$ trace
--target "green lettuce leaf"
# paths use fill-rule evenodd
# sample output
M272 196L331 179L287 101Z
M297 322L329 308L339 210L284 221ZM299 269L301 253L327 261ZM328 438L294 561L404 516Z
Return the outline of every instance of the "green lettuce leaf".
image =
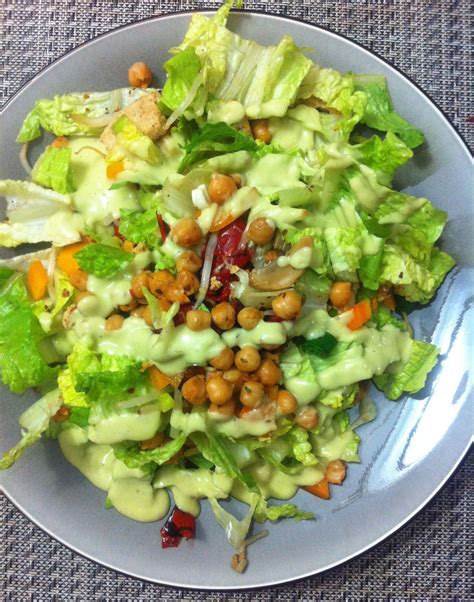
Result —
M61 398L57 389L48 393L29 408L20 416L19 423L23 430L23 435L20 441L0 458L0 470L4 470L9 468L22 456L25 451L40 439L42 434L47 430L51 417L54 416L61 406Z
M104 128L85 124L84 119L92 119L114 114L150 91L137 88L124 88L111 91L103 92L74 93L62 95L58 95L51 99L41 99L36 101L33 109L27 116L21 128L16 141L20 143L25 143L38 138L41 134L41 128L58 136L98 136Z
M201 62L196 53L194 48L190 47L179 53L164 63L163 67L167 74L167 79L162 91L160 102L170 111L176 110L187 98L191 94L197 78L201 71L202 67ZM200 86L196 91L191 102L195 115L202 114L207 95L205 87Z
M77 391L74 385L71 369L67 368L58 373L58 386L62 396L64 404L68 407L82 407L86 408L90 406L90 402L87 396L84 392Z
M114 162L123 158L122 149L128 151L133 155L146 162L153 164L158 164L160 160L158 149L151 138L147 136L136 126L134 122L125 115L121 115L112 125L112 130L115 135L115 146L110 152L107 159L108 162Z
M79 251L74 256L81 269L100 278L110 279L123 271L134 258L133 254L125 252L120 249L106 245L100 244L91 244L86 246Z
M312 446L309 440L309 432L299 427L293 427L284 438L291 446L292 453L296 460L305 466L313 466L319 462L313 453Z
M262 523L268 520L275 522L283 518L293 518L298 522L302 520L312 520L315 518L313 513L301 510L294 504L287 503L285 504L269 506L265 499L263 497L259 496L257 505L255 511L254 517L257 522Z
M70 197L54 191L46 189L32 182L9 180L1 180L0 185L0 197L5 197L7 202L6 222L0 222L0 246L14 247L24 243L50 242L55 246L64 246L80 240L84 221L82 216L72 211Z
M371 290L376 290L379 288L382 269L383 245L380 245L379 251L373 255L366 255L361 258L358 273L359 279L364 287Z
M119 229L120 234L135 244L142 242L150 249L155 249L161 245L162 241L158 224L156 212L151 210L141 212L122 209L120 218Z
M113 449L115 457L123 462L128 467L133 469L138 468L149 468L151 464L162 465L178 453L186 442L187 436L185 433L181 433L175 438L165 443L161 446L150 450L141 450L138 444L133 444L123 443L114 445Z
M57 369L53 368L48 364L47 357L49 342L34 312L29 300L23 277L19 273L9 279L0 291L0 369L3 383L16 393L22 393L28 388L42 385L52 381L57 373Z
M210 497L209 502L215 517L218 523L225 531L228 541L235 549L239 549L248 534L257 504L257 500L255 497L251 502L250 507L245 517L240 521L231 514L222 508L222 507L215 498Z
M439 351L437 347L429 343L414 340L409 360L400 372L394 374L390 374L386 380L378 381L376 377L374 380L377 386L383 385L383 389L387 397L392 400L396 400L404 393L414 394L421 390L425 385L427 376L436 364Z
M355 75L355 89L364 93L367 97L367 104L363 115L362 122L372 128L386 132L392 132L398 135L408 147L414 148L420 145L424 142L424 137L422 131L416 128L394 111L387 84L384 76L378 75Z
M70 193L75 190L70 163L71 161L72 152L70 148L57 148L50 145L45 150L34 165L31 176L33 182L62 194Z
M390 324L401 330L406 330L406 326L405 322L393 316L388 308L380 304L378 306L376 311L372 313L371 321L375 323L378 329L382 329L385 325Z
M231 153L244 150L249 151L256 151L258 147L257 143L249 136L220 121L219 123L206 123L203 129L193 134L190 141L185 147L186 154L178 169L181 174L188 169L191 165L217 155Z

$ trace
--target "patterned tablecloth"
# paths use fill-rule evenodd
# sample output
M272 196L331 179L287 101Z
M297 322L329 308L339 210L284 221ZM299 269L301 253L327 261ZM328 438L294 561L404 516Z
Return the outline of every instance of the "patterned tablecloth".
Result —
M267 590L234 594L217 594L183 591L142 582L113 572L77 555L50 538L32 524L4 497L0 497L0 600L204 600L411 600L472 600L474 588L472 568L472 494L474 463L472 453L438 496L421 513L399 532L363 556L325 574L298 583ZM447 114L470 145L474 147L474 125L467 120L474 112L472 104L472 47L473 15L468 0L318 0L263 0L246 2L246 8L297 17L344 34L382 55L418 83ZM220 2L192 2L184 0L0 0L0 106L43 67L80 43L121 25L154 15L181 10L216 7Z

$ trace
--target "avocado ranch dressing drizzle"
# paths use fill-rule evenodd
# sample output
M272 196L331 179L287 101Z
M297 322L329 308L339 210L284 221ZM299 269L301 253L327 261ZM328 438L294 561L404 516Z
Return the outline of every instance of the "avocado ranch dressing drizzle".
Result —
M169 376L184 372L191 365L203 366L225 348L251 346L259 349L264 345L284 345L290 337L304 334L308 340L329 332L340 341L353 344L353 352L342 361L320 372L316 383L308 384L288 370L283 383L302 407L316 399L321 391L334 389L382 373L388 365L407 360L411 348L409 335L389 326L380 331L364 327L356 331L348 330L345 316L330 318L324 310L313 310L294 322L260 322L252 329L233 328L220 336L210 328L196 332L183 325L171 328L164 336L155 333L141 318L127 317L118 331L105 331L105 319L117 306L131 303L130 285L133 275L146 268L153 260L152 252L146 251L137 255L120 277L108 281L89 274L87 289L91 295L81 299L69 318L68 329L54 341L57 350L66 356L77 341L102 353L130 356L153 364ZM132 519L146 522L161 519L169 511L169 498L164 488L169 488L179 508L194 515L199 513L199 499L205 497L226 498L229 494L250 504L252 494L225 474L201 469L189 471L175 466L161 466L153 480L142 469L130 469L114 456L112 445L125 440L140 441L152 438L162 422L160 412L156 410L143 414L127 412L97 421L91 419L87 428L74 427L59 433L59 443L66 459L81 471L94 485L107 492L109 500L118 511ZM73 196L74 205L89 226L98 223L106 224L119 217L121 208L140 209L136 194L128 187L111 190L105 175L105 163L99 153L105 151L99 140L79 138L70 141L74 154L73 164L78 180L78 190ZM276 428L275 419L248 421L236 418L220 419L198 410L187 414L175 409L171 415L171 426L185 432L219 432L236 439L246 435L262 436ZM265 497L288 499L294 496L300 486L310 485L322 479L324 474L320 467L306 467L297 475L286 474L267 464L252 467L252 473ZM271 186L270 173L278 162L293 170L293 158L273 156L250 168L248 174L251 185ZM288 256L280 256L277 265L303 269L312 264L312 249L305 247ZM321 450L326 459L338 458L344 445L344 436L337 441L324 441ZM184 250L167 237L165 252L176 258ZM264 213L266 206L258 199L251 212L255 216ZM242 195L237 195L234 205Z

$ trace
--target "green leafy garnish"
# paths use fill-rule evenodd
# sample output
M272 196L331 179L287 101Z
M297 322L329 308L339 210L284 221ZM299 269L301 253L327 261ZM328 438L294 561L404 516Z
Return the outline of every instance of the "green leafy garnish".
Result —
M134 255L117 248L102 244L91 244L86 246L74 255L81 269L100 278L110 279L123 271L133 259Z

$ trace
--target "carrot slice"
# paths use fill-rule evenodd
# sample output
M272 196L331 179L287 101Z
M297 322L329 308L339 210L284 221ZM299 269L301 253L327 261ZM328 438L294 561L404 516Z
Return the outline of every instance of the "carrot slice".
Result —
M80 269L80 268L74 256L80 250L89 243L82 241L61 248L58 253L57 258L57 266L64 272L69 276L73 273Z
M112 163L107 166L106 171L107 178L113 180L124 170L124 162L122 161L118 161L113 163Z
M326 470L325 477L329 483L334 484L340 485L344 480L346 476L346 463L340 460L335 460L328 463Z
M149 372L150 384L157 390L161 390L167 386L171 384L170 378L160 371L156 366L151 366L148 371Z
M323 499L330 499L329 483L327 479L328 478L324 478L314 485L308 486L303 487L304 490L314 495Z
M346 326L351 330L356 330L362 327L372 316L372 312L371 303L369 299L365 299L360 302L353 306L353 307L350 311L352 312L352 316Z
M224 228L230 224L237 218L231 214L222 215L218 212L210 228L210 232L216 232Z
M48 284L48 275L46 270L41 261L35 260L30 265L28 271L27 282L29 291L34 301L38 301L44 297L46 293Z

